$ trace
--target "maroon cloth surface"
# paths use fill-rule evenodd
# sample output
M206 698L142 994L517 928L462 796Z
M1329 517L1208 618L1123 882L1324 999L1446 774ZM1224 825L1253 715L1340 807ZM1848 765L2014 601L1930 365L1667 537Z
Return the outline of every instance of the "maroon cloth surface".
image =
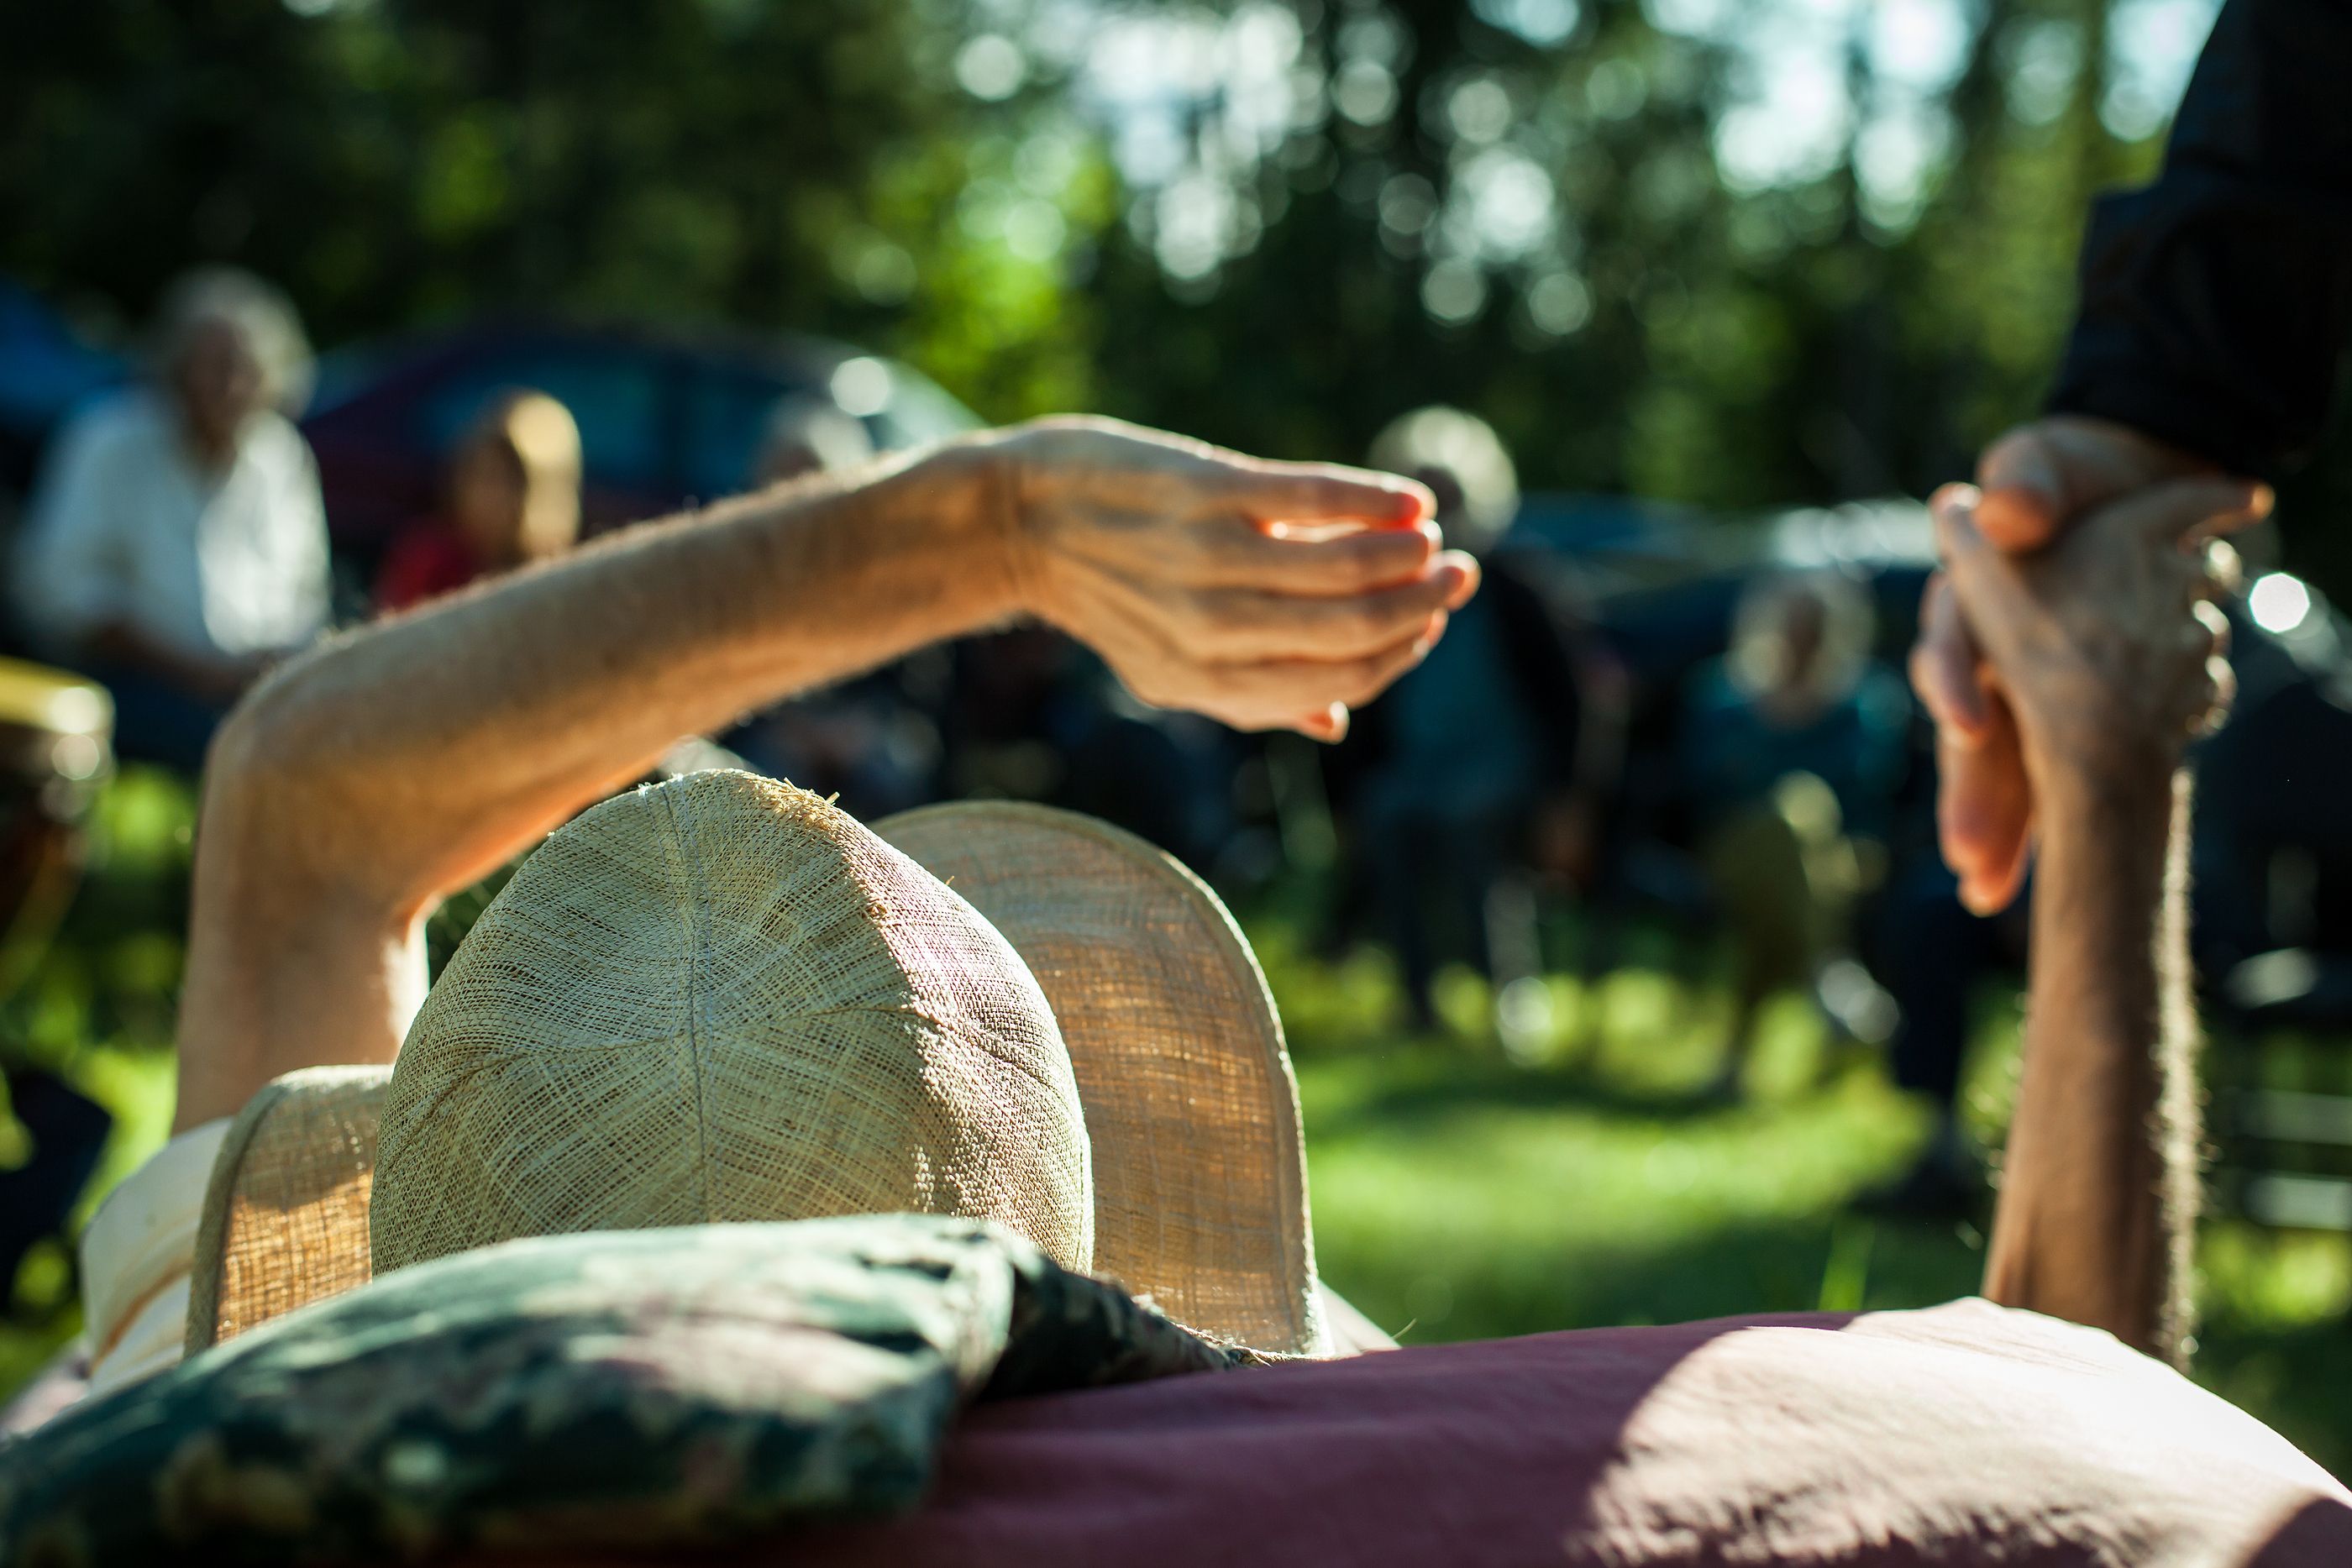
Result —
M1245 1563L1367 1565L1962 1563L2339 1568L2352 1563L2352 1493L2259 1422L2100 1333L1971 1300L1922 1312L1733 1320L1671 1327L1553 1333L1029 1399L974 1410L951 1438L935 1498L908 1521L803 1531L744 1562L888 1568Z
M864 1568L1048 1568L1081 1564L1465 1565L1976 1564L2172 1568L2340 1568L2352 1563L2352 1493L2253 1418L2096 1332L1970 1300L1921 1312L1738 1319L1670 1327L1582 1331L1158 1382L982 1406L950 1436L934 1498L909 1520L790 1531L764 1550L681 1563ZM48 1399L70 1386L73 1367L58 1364Z

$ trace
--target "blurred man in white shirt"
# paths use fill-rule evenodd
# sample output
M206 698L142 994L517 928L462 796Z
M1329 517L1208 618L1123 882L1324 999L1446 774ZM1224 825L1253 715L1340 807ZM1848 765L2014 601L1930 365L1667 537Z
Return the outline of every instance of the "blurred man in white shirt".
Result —
M310 354L294 312L276 289L244 273L217 268L191 275L173 287L162 312L154 384L128 390L83 413L60 434L31 510L14 580L17 609L46 655L93 674L114 689L124 755L194 769L218 718L268 663L310 641L326 622L329 594L329 549L315 462L303 438L279 410L299 402L309 378Z

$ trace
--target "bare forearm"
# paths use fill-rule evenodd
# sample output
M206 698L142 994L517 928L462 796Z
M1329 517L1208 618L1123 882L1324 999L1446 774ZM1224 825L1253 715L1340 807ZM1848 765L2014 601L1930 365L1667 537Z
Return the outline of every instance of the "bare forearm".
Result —
M232 1112L268 1077L311 1062L390 1061L423 990L420 918L441 896L495 867L604 791L639 774L670 741L724 724L746 711L1010 612L1013 554L995 537L986 464L959 447L859 487L819 482L647 528L320 649L273 674L232 717L215 747L199 835L188 976L181 1009L181 1127Z
M2105 770L2096 785L2079 777L2037 781L2043 849L2037 867L2023 1076L2007 1151L1984 1288L1990 1299L2105 1328L2141 1350L2177 1360L2188 1335L2188 1269L2195 1207L2197 1134L2181 874L2188 789L2160 759Z
M1004 552L993 538L977 459L950 451L862 486L828 483L741 499L698 516L635 530L564 560L372 629L289 670L257 695L254 727L266 745L299 758L304 790L322 810L329 857L345 877L379 867L412 907L433 899L508 857L534 835L643 767L672 740L727 724L745 712L1006 614L1013 608ZM368 823L369 846L355 845L354 821Z

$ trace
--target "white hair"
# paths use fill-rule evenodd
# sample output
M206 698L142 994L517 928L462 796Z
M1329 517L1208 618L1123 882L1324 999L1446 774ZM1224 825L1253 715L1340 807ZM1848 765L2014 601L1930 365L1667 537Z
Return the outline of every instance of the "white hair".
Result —
M859 466L875 456L876 447L865 423L827 400L804 394L792 394L779 400L766 420L757 461L763 475L781 458L796 453L804 455L819 472L834 473Z
M1751 695L1783 685L1801 685L1825 701L1844 695L1859 682L1869 659L1876 632L1876 612L1863 585L1836 570L1822 570L1768 574L1752 581L1742 591L1734 616L1728 671L1738 685ZM1821 615L1821 635L1808 668L1789 668L1792 654L1784 631L1790 612L1800 605L1811 605Z
M1486 421L1457 408L1433 404L1403 414L1383 428L1370 447L1369 461L1373 467L1408 476L1432 470L1450 474L1463 494L1461 517L1445 519L1454 543L1478 555L1498 541L1518 510L1519 490L1515 465L1497 434Z
M168 287L158 312L153 335L153 362L168 372L200 329L224 324L238 333L260 371L267 402L292 414L309 399L314 368L310 346L291 302L283 292L250 272L220 266L183 274Z

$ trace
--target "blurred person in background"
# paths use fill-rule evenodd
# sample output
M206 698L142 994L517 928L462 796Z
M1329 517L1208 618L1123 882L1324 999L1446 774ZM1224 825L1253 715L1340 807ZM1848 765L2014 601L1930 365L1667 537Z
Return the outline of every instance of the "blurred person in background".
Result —
M1370 466L1418 479L1437 497L1438 518L1449 539L1482 561L1485 585L1421 667L1399 682L1367 739L1375 756L1358 795L1356 855L1383 930L1396 948L1416 1027L1434 1027L1433 977L1445 947L1454 948L1495 987L1497 1029L1508 1048L1543 1033L1534 874L1577 885L1591 876L1598 822L1622 762L1623 680L1555 572L1548 577L1535 559L1498 548L1518 508L1517 469L1495 430L1461 410L1433 405L1401 416L1380 434L1368 454Z
M292 307L274 287L241 271L211 268L184 277L166 295L156 330L152 383L120 392L78 416L60 435L35 496L13 577L19 613L42 654L99 678L113 692L121 756L194 770L220 717L268 664L309 642L324 625L329 609L329 548L316 465L306 443L285 414L306 397L312 361Z
M941 751L938 723L909 690L908 672L903 664L866 674L827 690L807 695L749 719L724 737L725 745L760 770L838 800L852 812L877 818L931 800ZM751 484L756 489L822 475L840 475L867 465L877 454L864 423L821 396L801 395L780 399L768 415L754 458Z
M876 455L873 441L863 422L824 398L794 395L779 401L770 414L755 457L754 487L792 480L812 474L840 473L862 465Z
M562 403L542 392L519 389L498 398L469 428L450 463L446 514L413 522L390 545L378 575L375 597L379 610L398 611L461 588L473 581L564 554L577 542L581 526L582 444L576 423Z
M1807 987L1835 1027L1849 1037L1885 1038L1892 1006L1849 955L1852 903L1884 870L1884 849L1895 794L1907 761L1908 704L1899 679L1871 658L1875 615L1863 588L1833 571L1762 577L1748 587L1737 607L1730 651L1693 680L1682 739L1683 772L1696 808L1702 861L1735 946L1737 1009L1724 1064L1711 1094L1736 1097L1762 1002L1778 988Z

